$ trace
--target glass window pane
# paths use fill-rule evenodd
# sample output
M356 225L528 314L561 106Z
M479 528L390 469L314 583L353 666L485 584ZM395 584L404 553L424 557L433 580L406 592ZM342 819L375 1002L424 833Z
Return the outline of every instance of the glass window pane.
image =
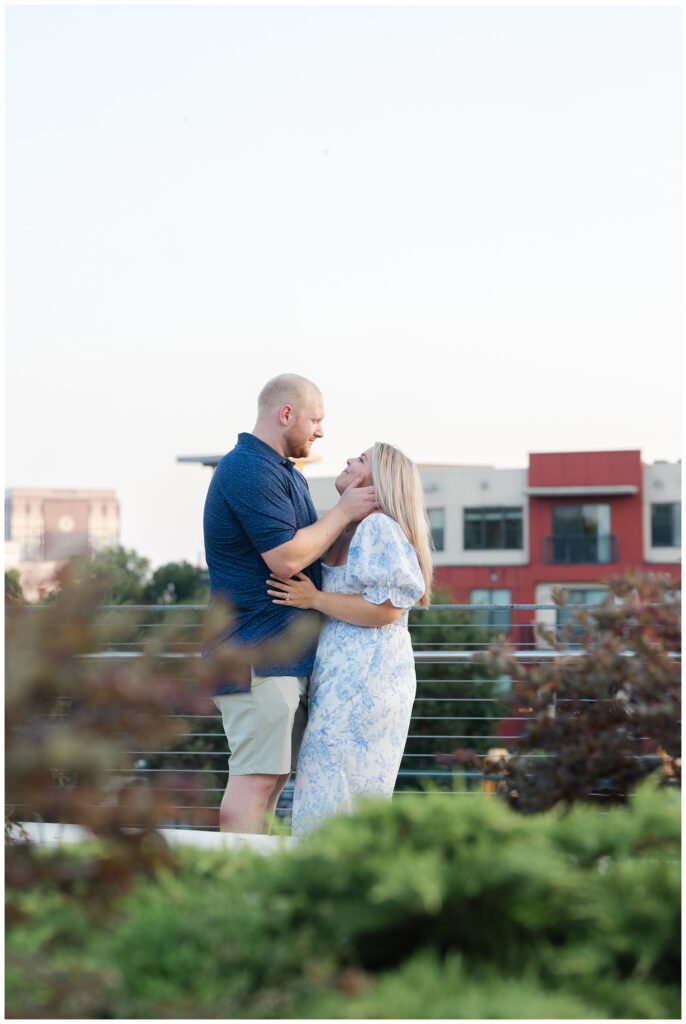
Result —
M496 609L491 612L490 623L493 627L503 632L508 632L510 628L510 609Z
M553 510L553 534L557 536L578 536L582 531L582 506L576 505L569 504L555 506Z
M596 506L597 526L598 533L603 536L608 536L612 533L611 526L611 508L609 504L600 504Z
M566 608L557 608L557 623L560 628L569 619L575 608L584 607L590 607L602 603L608 593L603 589L567 589L567 603Z
M502 526L502 520L501 516L494 517L490 515L486 518L484 536L485 543L485 547L489 549L497 549L503 547L502 537L503 533Z
M469 603L473 605L485 605L489 603L489 591L486 589L473 589L470 593ZM489 626L489 614L487 610L473 613L474 621L479 624L485 626Z
M491 624L498 629L509 632L511 616L510 609L505 608L503 609L494 609L491 613ZM510 589L494 589L492 592L492 604L510 604L512 599Z
M610 563L612 559L611 546L611 539L609 535L599 535L594 543L595 551L593 547L590 547L588 561L596 561L599 563Z
M432 538L435 550L440 551L444 550L444 509L434 509L427 509L428 518L431 528Z
M464 509L464 541L465 549L485 549L522 548L522 522L523 510L519 507L494 507Z
M681 547L681 502L676 502L673 506L674 510L673 525L673 545L676 547Z
M483 547L482 534L482 523L480 514L465 510L464 517L464 543L465 549L479 549Z
M674 536L674 521L675 517L674 508L674 504L681 504L679 503L660 503L652 505L651 515L652 537L652 545L656 547L669 547L673 546Z
M610 506L605 504L582 505L582 531L585 535L592 536L608 536L610 533Z
M479 605L511 604L511 593L510 589L490 588L481 588L470 591L470 604ZM482 614L478 613L478 621L506 632L510 630L510 609L498 609L490 608Z
M597 506L593 505L586 505L581 507L581 520L582 532L585 534L596 535L598 531L598 521Z
M521 513L518 514L510 512L505 521L505 547L509 549L522 549L522 518Z
M612 559L611 518L611 506L605 503L571 504L554 506L553 518L552 561L559 563L609 563Z

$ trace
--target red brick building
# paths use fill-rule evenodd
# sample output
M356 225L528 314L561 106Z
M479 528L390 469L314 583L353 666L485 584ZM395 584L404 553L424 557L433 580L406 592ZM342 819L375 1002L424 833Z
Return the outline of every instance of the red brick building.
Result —
M463 546L472 553L479 542L478 530L470 542L470 521L502 509L501 529L483 530L480 564L437 564L436 583L448 587L459 604L490 598L493 603L549 604L554 586L565 586L576 601L589 604L601 597L603 580L631 569L671 574L677 584L680 577L681 530L680 463L642 464L639 451L592 452L531 454L518 504L480 505L478 514L463 506ZM513 612L512 625L531 621L531 612ZM516 562L511 559L513 549L521 553ZM521 516L521 539L516 525Z

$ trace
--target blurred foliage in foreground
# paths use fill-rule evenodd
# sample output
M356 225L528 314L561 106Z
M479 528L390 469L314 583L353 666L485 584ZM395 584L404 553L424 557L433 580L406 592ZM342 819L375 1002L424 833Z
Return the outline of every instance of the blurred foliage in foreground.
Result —
M662 766L665 782L677 786L680 780L681 662L681 604L675 598L671 578L633 573L607 581L608 595L602 604L572 610L561 639L542 629L542 642L565 655L552 663L531 667L517 662L508 646L494 648L488 664L513 676L513 706L529 705L526 722L507 765L503 786L511 806L525 813L543 811L559 803L569 805L577 801L622 804L638 781ZM556 594L558 604L564 605L564 593Z
M313 624L301 616L288 636L256 649L220 644L209 658L200 659L176 641L181 628L174 615L150 633L135 656L102 656L139 627L137 610L112 611L101 606L110 584L109 577L91 574L91 565L75 563L64 572L59 591L48 605L6 607L6 825L9 836L17 836L21 822L42 821L75 823L108 843L89 859L56 856L46 861L30 844L10 842L5 851L10 920L15 912L18 891L46 879L65 892L78 892L91 908L105 911L112 897L130 885L137 872L150 870L170 857L157 828L175 822L177 805L183 805L186 825L216 826L216 811L205 809L204 777L178 769L157 774L140 768L136 752L165 750L187 734L191 717L217 712L209 697L218 682L244 674L251 665L280 659L314 641ZM207 639L223 635L230 624L230 610L216 603L208 610L201 627Z
M250 852L201 852L183 848L149 877L141 877L105 924L89 915L74 896L46 884L16 895L19 918L7 939L7 1009L9 1017L219 1018L548 1018L679 1018L679 795L646 780L625 806L603 811L585 806L533 816L516 815L503 801L419 794L361 806L357 817L333 819L299 845L265 856ZM87 856L85 848L73 850L68 858L76 866Z

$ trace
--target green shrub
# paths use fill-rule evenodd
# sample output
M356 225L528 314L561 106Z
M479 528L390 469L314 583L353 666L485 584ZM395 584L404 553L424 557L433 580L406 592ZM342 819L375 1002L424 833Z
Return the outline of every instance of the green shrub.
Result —
M355 974L342 976L339 980L339 990L325 993L311 1002L308 1008L307 1017L399 1019L404 1018L491 1019L506 1016L511 1019L532 1018L554 1019L603 1017L603 1010L596 1004L565 991L547 991L535 977L509 978L499 974L497 969L475 971L459 954L451 953L442 958L432 951L417 954L393 973L370 979Z
M441 795L409 796L387 803L367 803L354 818L334 819L297 846L265 857L246 851L231 853L179 850L174 869L162 868L153 879L141 879L120 904L120 914L106 928L89 924L83 912L53 892L44 901L33 892L21 904L27 920L11 929L8 940L8 1009L14 1017L43 1008L54 1013L56 980L79 976L91 1006L113 1017L314 1018L480 1018L676 1017L679 1013L679 796L646 782L627 805L607 812L579 805L566 815L557 810L531 817L516 814L499 800L452 801ZM39 986L33 985L30 963L40 961L44 975Z
M450 765L454 770L446 773L445 784L454 784L456 775L461 774L459 755L467 755L462 768L480 771L483 757L493 742L498 717L507 714L505 703L497 701L499 686L499 671L491 671L482 663L458 663L437 665L420 662L416 665L417 691L410 734L401 765L401 770L418 771L435 771L440 764ZM485 625L483 613L429 608L412 610L408 619L414 650L446 649L446 645L465 650L480 651L483 644L496 639L498 631ZM455 599L448 589L435 588L431 605L451 604ZM408 776L399 776L396 789L418 789L418 781ZM471 738L460 741L468 748L459 747L458 758L452 759L453 734ZM480 780L467 775L460 780L464 788L480 788ZM459 697L459 703L447 714L444 700Z

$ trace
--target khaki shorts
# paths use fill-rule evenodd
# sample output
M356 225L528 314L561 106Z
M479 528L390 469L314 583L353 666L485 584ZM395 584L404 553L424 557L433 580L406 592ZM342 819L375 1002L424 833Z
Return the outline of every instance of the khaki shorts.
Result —
M307 719L309 678L292 676L259 677L252 673L252 690L242 693L215 696L214 702L221 714L230 751L229 772L232 776L255 774L279 775L290 774L295 769Z

